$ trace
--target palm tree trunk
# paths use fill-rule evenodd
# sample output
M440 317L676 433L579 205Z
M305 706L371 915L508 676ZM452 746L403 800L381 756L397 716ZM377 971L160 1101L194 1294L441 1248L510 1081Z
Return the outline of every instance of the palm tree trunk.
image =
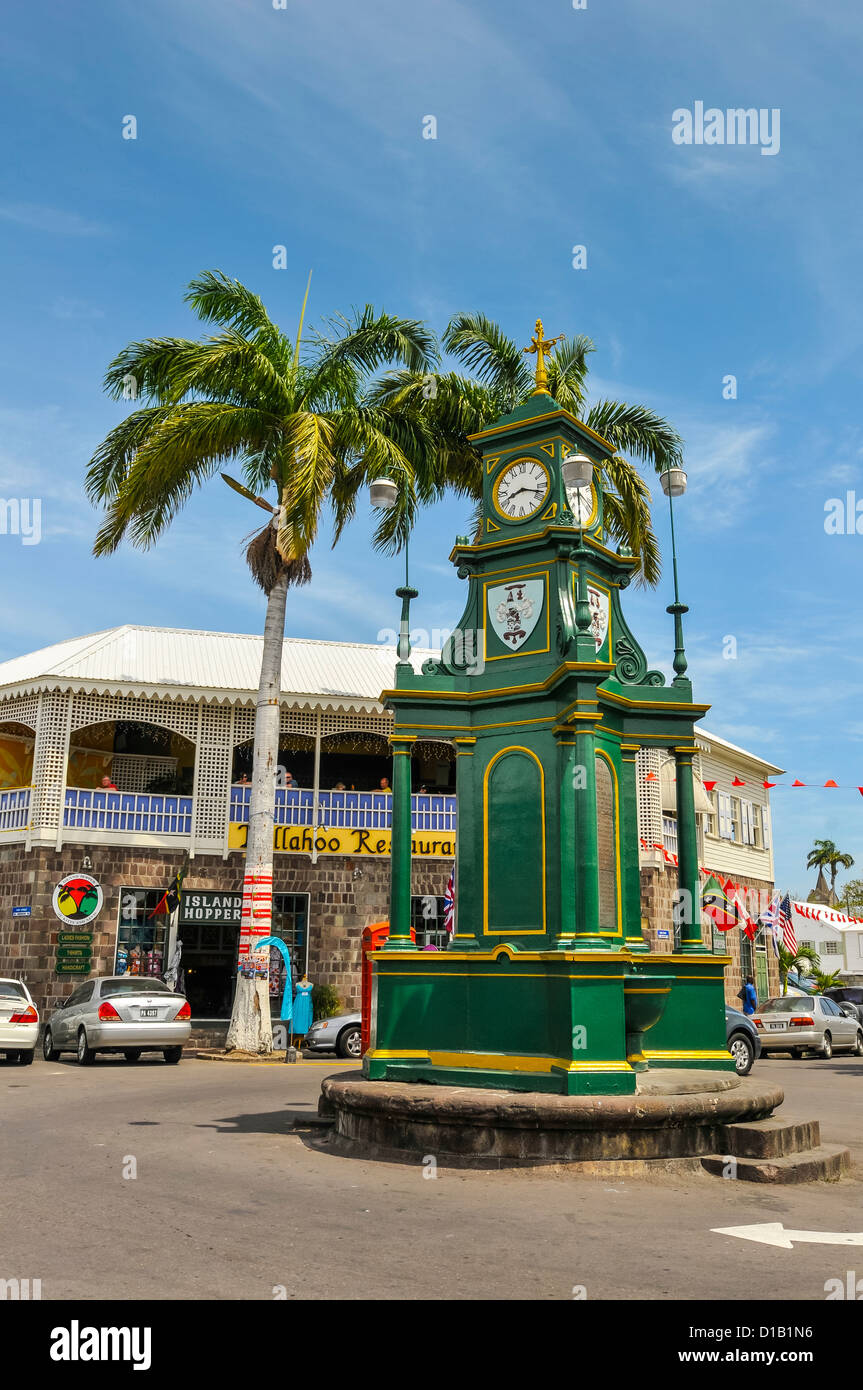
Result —
M286 571L277 578L268 595L261 671L256 709L252 777L243 894L237 985L225 1048L269 1054L273 1048L268 975L269 947L255 961L255 943L272 934L272 903L274 808L279 742L281 670L288 584ZM285 988L292 988L288 978Z

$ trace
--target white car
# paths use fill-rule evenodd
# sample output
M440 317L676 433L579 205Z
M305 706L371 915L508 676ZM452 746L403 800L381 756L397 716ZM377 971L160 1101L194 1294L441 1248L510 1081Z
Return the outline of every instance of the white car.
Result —
M20 980L0 978L0 1053L4 1053L7 1060L27 1065L33 1062L39 1029L39 1016L26 985Z

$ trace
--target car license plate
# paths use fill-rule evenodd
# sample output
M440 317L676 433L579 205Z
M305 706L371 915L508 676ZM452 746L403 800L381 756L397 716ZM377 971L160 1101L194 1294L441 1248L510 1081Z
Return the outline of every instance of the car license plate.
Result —
M141 1008L139 1012L139 1017L143 1019L148 1018L158 1018L158 1009L154 1008Z
M769 1029L773 1031L780 1031L784 1030L786 1025L781 1022L771 1022L769 1025Z

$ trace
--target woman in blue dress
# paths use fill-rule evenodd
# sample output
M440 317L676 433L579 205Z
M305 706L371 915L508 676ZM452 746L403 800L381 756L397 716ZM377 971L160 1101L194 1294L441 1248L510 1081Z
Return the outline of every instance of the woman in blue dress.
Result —
M293 1002L292 1031L295 1037L303 1038L309 1030L313 1019L312 992L313 986L304 975L297 985Z

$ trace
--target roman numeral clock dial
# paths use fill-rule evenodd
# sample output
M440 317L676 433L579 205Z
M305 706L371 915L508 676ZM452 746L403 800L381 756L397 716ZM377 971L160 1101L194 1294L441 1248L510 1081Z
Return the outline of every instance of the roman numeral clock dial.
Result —
M549 494L550 486L549 474L540 462L532 458L523 458L516 460L505 468L495 484L493 495L494 505L501 515L511 521L519 521L535 515L544 504Z

